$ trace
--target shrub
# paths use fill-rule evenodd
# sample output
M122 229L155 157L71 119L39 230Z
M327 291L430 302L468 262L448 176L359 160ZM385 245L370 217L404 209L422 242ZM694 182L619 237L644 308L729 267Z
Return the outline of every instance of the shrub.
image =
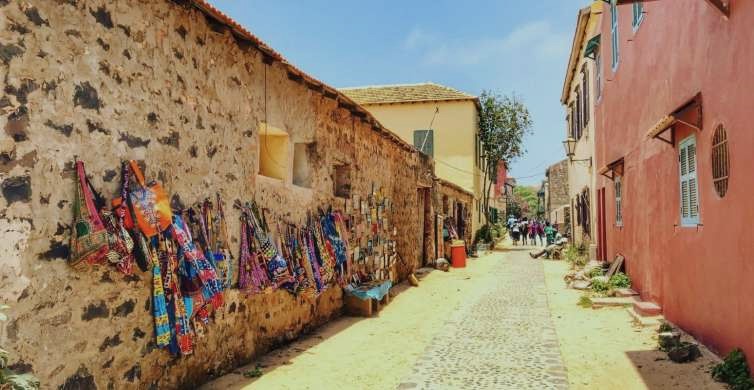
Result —
M610 287L609 282L605 281L604 279L599 277L594 277L596 278L592 278L592 284L591 286L592 290L598 293L605 293L609 291Z
M658 333L671 332L674 330L673 326L668 323L663 321L659 327L658 332Z
M621 288L631 288L631 283L630 279L624 272L618 272L612 276L610 280L610 287L614 289Z
M603 269L599 267L594 267L596 268L592 268L589 272L589 277L592 278L605 275Z
M752 381L750 371L744 354L741 349L735 349L726 356L724 361L714 367L712 371L712 376L716 381L727 383L734 390L749 390L754 389L754 381Z
M492 243L493 240L492 235L492 230L489 225L484 225L478 229L475 233L474 238L474 243Z

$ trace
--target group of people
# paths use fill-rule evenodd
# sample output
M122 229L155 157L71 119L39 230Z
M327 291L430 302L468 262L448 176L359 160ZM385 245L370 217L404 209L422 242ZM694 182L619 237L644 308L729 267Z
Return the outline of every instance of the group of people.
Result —
M520 245L541 245L541 246L554 244L557 232L557 227L553 225L548 221L533 219L529 220L526 216L520 220L511 215L506 223L514 246ZM536 242L539 238L539 243Z

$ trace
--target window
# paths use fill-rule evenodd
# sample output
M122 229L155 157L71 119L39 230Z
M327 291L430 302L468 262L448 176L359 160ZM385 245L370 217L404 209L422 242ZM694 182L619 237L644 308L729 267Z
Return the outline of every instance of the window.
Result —
M600 101L599 100L601 96L602 74L601 56L599 52L596 54L595 61L596 72L595 79L595 83L597 100Z
M577 86L576 93L575 109L576 111L576 125L575 130L574 139L579 140L581 137L581 130L583 125L582 120L582 101L579 89Z
M681 226L695 226L699 224L699 204L696 157L696 143L695 138L693 135L683 140L679 145L679 160L680 182L680 204Z
M422 153L430 157L433 157L433 130L414 130L414 146Z
M334 168L334 190L335 196L345 198L351 198L351 169L349 165L336 165Z
M311 172L309 155L310 153L310 149L315 145L310 143L295 143L294 146L293 172L292 181L293 184L301 187L311 188Z
M289 168L289 138L287 133L279 129L268 126L263 124L263 128L259 135L259 174L264 176L286 181Z
M633 7L633 13L632 24L634 31L638 30L638 28L643 20L644 16L643 3L639 2L632 3Z
M570 136L575 139L576 139L576 114L574 110L573 104L572 102L569 106L570 116Z
M712 162L713 184L718 195L722 198L727 193L729 173L729 160L727 140L727 133L725 129L721 124L716 129L713 137L712 156Z
M617 0L612 0L610 5L611 11L611 35L612 51L612 66L613 72L617 70L619 62L619 40L618 19Z
M583 106L584 128L588 125L590 119L589 106L589 98L588 71L585 65L582 71L582 86Z
M622 176L616 176L614 180L615 200L615 222L616 226L623 226L622 211Z

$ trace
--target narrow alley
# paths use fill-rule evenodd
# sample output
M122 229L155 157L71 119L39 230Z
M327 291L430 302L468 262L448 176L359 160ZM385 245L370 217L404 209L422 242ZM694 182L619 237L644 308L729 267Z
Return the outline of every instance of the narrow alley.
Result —
M343 317L284 347L203 386L204 390L229 389L318 389L337 383L363 389L582 389L606 388L639 389L687 388L724 389L722 385L713 381L707 371L718 360L704 348L702 358L691 364L677 364L667 361L665 354L657 350L656 329L637 327L623 308L587 309L577 306L579 291L566 289L562 278L569 266L563 261L534 261L527 255L531 247L516 247L492 252L471 261L467 268L453 269L447 273L435 270L424 275L418 288L405 283L396 287L393 301L374 318Z

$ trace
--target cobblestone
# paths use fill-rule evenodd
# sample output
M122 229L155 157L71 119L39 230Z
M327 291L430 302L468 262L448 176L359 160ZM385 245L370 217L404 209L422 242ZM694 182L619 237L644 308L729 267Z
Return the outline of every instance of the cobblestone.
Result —
M567 373L561 358L560 348L548 305L542 263L531 259L524 250L499 254L499 262L492 271L499 275L497 282L477 295L469 297L443 325L415 365L413 372L397 388L404 389L566 389L568 385Z

